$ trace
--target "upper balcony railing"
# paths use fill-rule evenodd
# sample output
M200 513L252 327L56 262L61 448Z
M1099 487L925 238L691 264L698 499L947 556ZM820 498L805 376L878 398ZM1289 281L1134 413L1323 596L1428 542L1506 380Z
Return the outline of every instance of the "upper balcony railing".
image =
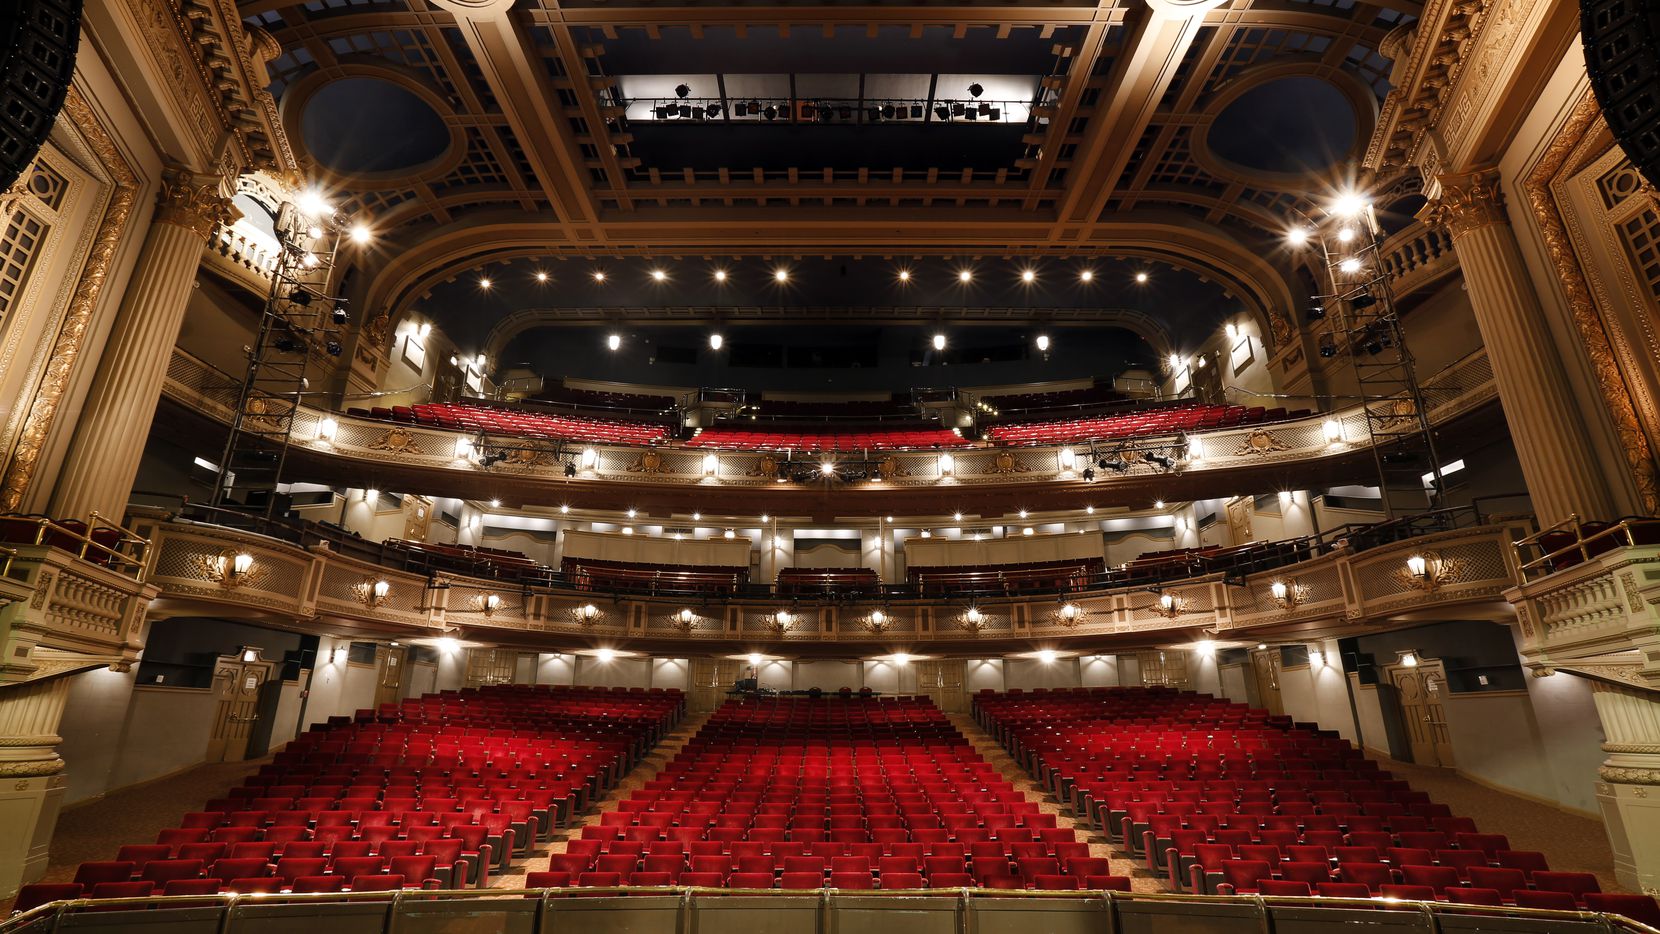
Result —
M1385 239L1380 252L1382 266L1391 280L1391 286L1397 296L1403 296L1432 283L1456 270L1458 265L1450 234L1445 229L1415 222Z

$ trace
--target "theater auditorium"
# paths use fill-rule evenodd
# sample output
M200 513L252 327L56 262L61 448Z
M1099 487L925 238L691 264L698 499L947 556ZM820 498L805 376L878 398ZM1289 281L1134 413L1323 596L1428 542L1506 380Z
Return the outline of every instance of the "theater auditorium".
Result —
M1660 7L1635 0L770 0L8 0L0 12L0 932L667 934L1307 934L1346 925L1402 934L1660 934L1660 35Z

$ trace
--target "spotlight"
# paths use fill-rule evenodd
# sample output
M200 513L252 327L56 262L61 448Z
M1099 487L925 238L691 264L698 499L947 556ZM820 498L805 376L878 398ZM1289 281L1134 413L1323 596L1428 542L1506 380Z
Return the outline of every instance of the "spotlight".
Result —
M1040 352L1046 352L1049 350L1051 343L1049 336L1046 334L1039 334L1036 339L1035 343Z
M1174 460L1170 457L1158 454L1152 451L1144 453L1144 461L1155 464L1164 469L1169 469L1174 465Z
M762 112L765 118L769 121L775 120L778 115L777 107L769 105Z
M661 282L666 281L667 277L666 271L659 269L655 269L651 271L651 276L654 281Z
M722 105L715 103L711 103L705 107L704 111L708 118L714 118L719 116L722 110Z
M780 268L774 271L774 280L779 283L784 283L788 281L789 274L787 270L783 268Z
M544 271L538 271L535 275L535 280L540 284L545 284L549 279L548 273Z
M299 353L303 351L304 345L296 338L289 336L284 336L275 340L274 345L279 352L291 354Z
M689 95L691 90L688 85L682 83L677 85L674 89L676 96L681 99L686 99Z
M610 350L615 351L620 348L621 338L619 334L612 333L607 338L607 345Z
M1323 358L1331 358L1335 356L1337 352L1337 347L1334 339L1330 334L1321 336L1318 348L1319 355Z
M360 223L354 225L350 230L350 238L353 243L359 245L367 245L372 239L372 231L365 225Z
M597 270L592 274L595 282L602 283L606 281L606 273L602 270Z
M578 472L575 462L567 461L564 466L563 470L565 478L574 478Z
M1092 281L1093 277L1093 272L1087 269L1080 272L1079 277L1080 281L1087 283Z
M1035 270L1027 269L1022 271L1021 276L1021 280L1026 283L1031 283L1035 281Z
M1139 284L1144 284L1148 282L1150 276L1145 272L1138 272L1135 276L1135 282Z
M1340 271L1349 274L1358 273L1362 267L1361 261L1353 256L1340 261L1339 266Z
M293 304L304 307L310 305L312 298L311 293L304 289L297 288L289 294L288 299Z
M325 350L330 356L339 357L343 351L343 345L337 340L331 339L326 341L325 346Z
M1341 194L1332 204L1329 210L1335 216L1346 218L1353 218L1365 211L1370 205L1368 201L1356 192L1346 192Z
M984 92L984 87L977 82L976 83L970 84L967 89L973 98L979 98Z
M1117 458L1103 458L1097 462L1097 466L1103 470L1110 470L1121 473L1127 470L1129 465L1125 460Z
M901 270L897 275L898 280L903 283L909 282L912 274L907 270Z
M949 107L945 105L940 105L935 108L935 114L942 120L946 120L948 121L951 115L951 111Z
M653 113L656 119L663 120L667 119L676 112L674 108L667 106L658 106L653 109Z
M1327 313L1325 308L1323 302L1316 301L1309 306L1306 317L1310 321L1319 321L1325 318Z
M962 283L969 283L972 278L972 271L965 269L958 272L958 280Z
M717 351L721 349L723 345L723 336L718 333L714 333L709 336L709 345L711 349Z
M1308 243L1310 236L1309 231L1300 227L1294 227L1287 231L1286 238L1287 242L1290 246L1300 248Z
M347 323L349 315L347 309L342 305L336 305L331 312L331 317L334 324L343 326Z
M893 104L883 105L880 111L882 118L887 119L893 119L896 115L896 109Z
M716 270L713 275L714 278L717 283L724 283L727 278L727 273L723 270Z
M478 281L478 287L483 290L489 290L493 284L491 279L487 278L480 278Z
M749 105L745 102L740 102L734 105L734 114L738 117L744 117L750 114Z
M1363 292L1349 300L1352 308L1357 309L1362 309L1374 306L1377 302L1377 298L1368 292Z
M1094 468L1086 467L1082 472L1082 477L1085 482L1093 482L1096 476Z
M946 346L946 335L943 333L935 333L932 339L932 346L937 351L943 351Z

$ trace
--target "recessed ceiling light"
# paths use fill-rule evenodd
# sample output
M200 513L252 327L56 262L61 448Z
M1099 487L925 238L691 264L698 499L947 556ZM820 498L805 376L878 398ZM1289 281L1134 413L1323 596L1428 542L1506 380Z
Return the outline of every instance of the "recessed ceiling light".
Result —
M606 278L606 273L602 270L597 270L593 273L593 277L596 282L604 282Z
M972 271L965 269L960 271L959 270L958 278L960 282L967 283L971 281L972 277Z
M1023 282L1030 283L1035 281L1035 270L1027 269L1021 272L1021 278Z
M709 344L712 350L720 350L723 345L723 336L719 333L714 333L709 336Z
M783 268L777 268L774 273L774 278L776 282L782 283L787 281L789 274L787 270Z
M908 282L912 276L908 270L901 270L898 274L898 278L900 282Z
M944 350L947 342L945 333L937 333L933 335L932 344L935 350Z
M487 290L491 288L493 284L491 279L487 278L481 278L478 282L479 287L482 289Z
M661 282L666 280L667 276L666 270L656 269L651 272L652 278L656 281Z
M499 499L492 498L490 501L490 506L493 508L499 508L501 504Z
M615 351L620 348L621 340L620 335L613 333L608 336L607 341L607 345L610 350Z
M561 504L561 506L559 507L561 514L568 514L570 510L570 506L567 504Z
M1047 351L1051 344L1050 337L1046 334L1039 334L1036 339L1036 346L1041 351Z
M1135 276L1135 281L1139 284L1143 284L1147 282L1149 278L1148 274L1145 272L1138 272Z
M714 273L714 279L718 282L724 282L727 278L727 273L723 270L716 270Z
M535 273L535 278L538 283L546 283L549 279L549 275L544 271L539 271Z
M1082 271L1079 276L1080 280L1087 283L1093 280L1093 272L1087 269Z

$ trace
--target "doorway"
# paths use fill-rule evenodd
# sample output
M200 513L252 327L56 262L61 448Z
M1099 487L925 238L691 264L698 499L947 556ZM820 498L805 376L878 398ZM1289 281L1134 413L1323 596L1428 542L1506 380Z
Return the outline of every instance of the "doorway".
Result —
M376 655L377 669L377 684L375 702L377 710L383 705L396 703L400 698L407 658L407 649L400 647L378 646Z
M215 666L214 687L217 703L215 716L205 758L207 762L240 761L248 757L249 741L260 718L262 691L275 667L275 662L261 659L259 649L245 649L237 655L220 656Z
M1250 655L1258 697L1263 708L1273 715L1280 716L1284 713L1279 681L1281 664L1281 651L1277 648L1252 650Z
M1455 767L1455 760L1444 705L1446 686L1445 668L1442 661L1418 658L1416 664L1397 663L1386 668L1389 681L1396 688L1395 693L1413 762L1422 765L1447 768Z

